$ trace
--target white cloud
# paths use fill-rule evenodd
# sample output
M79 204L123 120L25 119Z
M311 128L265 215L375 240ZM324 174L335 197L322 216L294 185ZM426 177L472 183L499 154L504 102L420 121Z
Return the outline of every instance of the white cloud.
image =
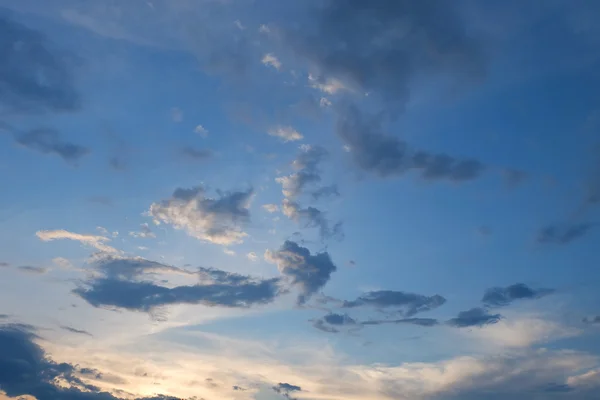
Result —
M349 90L340 80L333 78L328 79L323 82L312 75L309 75L309 83L311 87L319 90L325 93L331 94L335 94L342 90Z
M153 217L156 224L165 223L173 225L177 229L183 229L191 236L214 244L229 245L242 242L247 235L243 230L243 225L249 221L250 215L248 210L253 194L253 189L242 192L231 192L219 193L219 197L215 198L207 197L204 188L199 187L188 189L177 189L171 198L151 205L148 214Z
M279 211L279 206L275 204L265 204L261 206L269 213L274 213L278 211Z
M259 31L261 33L270 33L271 31L269 27L267 25L263 24L261 26L260 24Z
M148 223L144 223L140 225L140 231L131 231L130 230L129 235L135 238L156 238L156 234L151 230Z
M36 232L36 236L41 240L47 242L47 241L60 240L62 239L78 241L83 244L93 247L102 252L115 254L120 253L120 251L104 243L111 241L107 237L95 235L73 233L65 230L43 230Z
M278 137L282 139L286 142L291 141L297 141L303 139L303 135L296 130L290 126L279 126L271 129L267 132L271 136Z
M63 269L69 269L73 268L73 264L67 259L62 257L57 257L52 259L53 264Z
M237 255L236 254L236 252L227 248L224 248L223 251L226 255L233 256Z
M261 60L264 65L273 67L278 70L280 70L282 66L282 64L276 56L272 53L268 53L263 56L262 60Z
M246 28L241 22L240 20L236 20L235 19L234 24L239 30L245 30Z
M97 226L96 229L100 234L104 236L108 236L109 234L108 230L105 228L101 226Z
M322 108L326 108L331 106L332 104L332 102L328 99L324 97L322 97L319 102L319 103Z
M206 128L199 124L195 127L194 132L204 138L206 138L207 137L209 132Z
M258 256L255 252L249 252L246 256L249 260L254 262L258 260L259 257Z

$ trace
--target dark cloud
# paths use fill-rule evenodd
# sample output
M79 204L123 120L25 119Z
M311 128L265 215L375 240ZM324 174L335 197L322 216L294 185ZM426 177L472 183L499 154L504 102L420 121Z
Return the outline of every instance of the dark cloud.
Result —
M73 111L80 108L80 97L74 87L72 75L64 57L53 50L44 35L8 18L5 12L0 12L0 111L12 113L32 113Z
M121 172L126 171L128 168L128 162L122 157L118 156L114 156L109 159L109 165L113 170Z
M297 286L300 291L298 298L298 303L303 304L310 297L324 287L331 277L331 274L337 270L328 253L324 252L311 255L309 250L291 241L286 241L279 250L274 251L268 250L265 255L266 260L276 264L280 272L285 276L291 279L292 284Z
M282 185L282 191L285 197L289 199L294 199L303 193L304 189L308 186L315 184L321 181L321 172L318 165L329 156L327 150L320 146L303 145L296 159L292 163L292 167L297 171L289 175L277 178L276 181Z
M319 188L312 192L311 195L312 196L314 200L318 200L322 198L333 197L340 197L340 193L337 185L333 184L334 185L324 186Z
M43 154L53 154L57 155L67 162L72 163L76 163L80 159L91 151L87 148L61 139L59 132L54 129L48 128L39 128L20 133L13 130L14 140L20 145L32 150L37 151Z
M486 310L482 308L475 308L465 311L459 312L458 316L447 321L448 325L459 328L470 327L476 326L481 327L486 325L490 325L499 322L502 317L500 314L491 314Z
M194 275L194 273L181 269L142 259L123 259L107 258L96 263L96 271L103 276L91 280L73 291L77 295L95 307L115 307L138 311L151 312L158 307L176 304L200 304L211 307L222 307L243 308L271 302L280 294L280 280L277 278L262 280L212 269L202 269L196 274L201 278L211 277L207 282L205 279L196 285L168 287L144 280L132 280L136 278L148 278L157 273L175 273L189 275Z
M569 224L553 225L549 225L540 229L536 237L536 241L541 244L559 244L564 245L582 237L588 233L597 224L589 223L567 223Z
M90 333L84 330L76 329L72 327L66 326L60 326L60 328L66 331L77 334L93 337L94 336Z
M384 133L381 124L381 119L377 117L366 118L356 106L349 106L344 109L340 109L336 129L337 134L349 148L352 159L359 168L383 178L402 175L411 171L417 172L424 180L446 180L454 182L468 181L478 178L486 168L481 162L471 159L458 159L445 154L434 154L420 150L414 151L402 140Z
M483 49L473 33L469 31L452 3L441 1L416 2L408 0L382 0L371 2L356 0L333 0L321 4L310 13L310 23L303 24L296 30L291 28L283 32L285 39L298 55L307 60L318 83L325 84L337 79L345 86L363 93L369 92L387 102L396 104L396 109L401 108L408 99L413 80L425 74L439 73L468 80L484 76L485 60Z
M301 387L287 383L279 383L271 388L277 393L281 394L285 397L291 400L293 400L293 397L291 397L291 393L298 392L302 391Z
M148 214L154 218L155 222L171 224L177 229L185 229L189 235L208 242L226 245L242 242L247 235L242 228L250 219L249 205L254 193L252 189L244 191L225 192L217 191L218 198L207 197L205 187L198 186L191 188L179 188L175 190L171 198L151 205Z
M245 391L248 390L244 388L236 385L235 385L231 388L235 391Z
M364 321L360 323L363 325L372 325L393 324L410 324L425 327L437 326L440 322L436 319L428 318L402 318L404 319L380 320L374 320Z
M385 290L367 292L353 301L344 301L342 307L346 308L365 307L372 307L378 309L393 309L393 311L405 316L410 317L416 314L434 309L441 306L446 302L445 298L439 295L427 296L399 291Z
M528 178L528 174L524 171L513 169L504 169L502 172L503 179L507 187L512 188L516 187L522 183Z
M9 263L5 262L0 262L0 268L2 268L9 267L10 265Z
M583 323L590 324L600 324L600 315L598 316L597 316L589 318L587 317L582 320Z
M198 149L191 147L187 146L180 149L180 154L184 157L191 160L198 161L202 161L211 158L213 155L213 151L206 149Z
M292 220L304 223L305 228L319 228L319 234L322 240L333 238L342 239L343 237L343 225L341 221L336 222L333 226L330 225L330 221L327 219L326 214L317 208L310 206L306 208L302 208L299 203L284 198L282 205L282 213Z
M516 300L527 299L537 299L550 294L554 293L554 289L548 289L544 288L540 289L534 289L522 283L518 283L505 287L494 287L486 290L482 299L482 302L488 306L507 306Z
M48 269L43 267L31 266L20 266L16 268L20 271L31 274L40 275L46 274L48 271Z

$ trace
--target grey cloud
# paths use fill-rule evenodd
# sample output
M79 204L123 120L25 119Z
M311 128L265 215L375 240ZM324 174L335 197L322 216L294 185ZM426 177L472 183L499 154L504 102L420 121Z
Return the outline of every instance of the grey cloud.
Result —
M175 304L200 304L211 307L245 308L254 305L265 304L274 300L281 293L280 282L278 278L262 280L214 269L201 268L197 273L142 259L123 259L107 258L96 263L95 268L102 276L91 280L72 292L96 307L109 306L137 311L150 312L158 307ZM197 276L202 282L194 285L169 287L143 280L133 280L137 278L146 278L155 273L174 273Z
M439 295L427 296L399 291L386 290L367 292L353 301L344 301L342 307L346 308L365 307L372 307L378 309L394 309L393 311L397 312L406 317L410 317L416 314L434 309L442 305L446 302L445 298Z
M587 317L582 320L583 323L590 324L600 324L600 315L598 316L597 316L589 318Z
M48 268L33 266L20 266L16 268L20 271L31 274L40 275L46 274L48 272Z
M5 262L0 262L0 268L9 267L10 265L9 263Z
M298 298L298 303L303 304L314 294L326 285L331 278L331 274L337 270L328 253L324 252L311 255L310 251L294 242L286 240L282 247L278 250L274 251L268 250L265 254L265 259L270 262L275 263L282 274L291 279L292 283L298 287L300 291Z
M337 135L349 146L351 156L355 164L365 171L383 178L402 175L411 171L417 172L424 180L446 180L454 182L470 181L477 178L485 171L485 166L479 161L472 159L458 159L445 154L435 154L420 150L414 151L401 139L383 133L380 117L374 118L368 118L363 115L356 106L349 106L344 109L340 109L336 126Z
M548 289L544 288L540 289L534 289L522 283L518 283L505 287L495 287L487 289L482 299L483 303L489 306L507 306L516 300L527 299L537 299L545 296L554 293L554 289Z
M80 159L91 151L87 148L61 139L59 132L53 129L47 128L38 128L22 133L14 133L15 140L18 144L32 150L37 151L43 154L53 154L57 155L69 163L75 163Z
M410 324L425 327L437 326L440 322L436 319L430 318L401 318L403 319L381 320L374 320L364 321L360 323L363 325L372 325L393 324Z
M67 363L57 363L52 360L39 345L33 341L37 338L34 328L21 325L0 325L0 387L9 397L16 397L26 395L34 396L38 400L119 400L108 392L103 392L97 387L84 382L76 375L86 375L86 371L92 372L92 369L79 368ZM70 387L63 387L54 384L61 379L69 383ZM176 399L159 395L153 399ZM139 398L138 400L151 400Z
M181 148L180 153L181 155L188 159L196 161L202 161L210 158L214 155L212 151L207 149L198 149L188 146Z
M217 244L227 245L242 242L246 234L243 230L243 226L250 221L249 205L253 194L253 189L237 192L217 192L218 198L211 198L206 196L206 190L200 186L188 189L182 188L176 189L171 198L151 205L148 214L154 218L155 222L171 224L177 229L183 229L191 236L199 239Z
M113 170L121 172L126 171L128 167L128 162L122 157L118 156L114 156L109 159L109 165Z
M359 0L331 0L312 10L309 23L300 25L303 30L284 30L284 38L297 54L307 60L318 82L324 83L337 78L345 85L360 92L370 92L387 102L396 103L396 109L401 108L408 99L411 85L414 79L426 73L441 73L468 80L483 76L485 71L485 60L483 48L473 34L465 28L465 24L452 3L440 1L415 2L407 0L383 0L372 3Z
M77 334L93 337L94 336L90 333L84 330L82 330L67 326L60 326L60 328L66 331Z
M524 182L528 178L528 174L524 171L513 169L504 169L502 172L503 179L507 187L512 188L517 186Z
M80 108L80 97L74 87L72 75L63 57L53 50L44 35L8 18L5 13L1 13L0 19L0 108L5 112L29 113L73 111Z
M299 386L293 385L288 383L279 383L271 388L277 393L281 394L285 397L291 400L294 398L290 395L295 392L299 392L303 389Z
M313 321L313 327L328 333L339 333L341 327L349 327L359 329L364 326L372 326L390 324L407 324L425 327L430 327L438 325L439 323L438 319L426 318L410 318L378 320L376 319L364 321L358 321L350 317L346 314L342 314L330 313L321 318L317 319Z
M337 238L339 239L343 238L342 222L338 221L332 227L326 217L325 213L315 207L310 206L306 208L302 208L298 203L287 199L284 199L282 206L282 212L289 218L296 221L304 222L304 228L318 228L321 239Z
M459 312L458 316L447 321L447 324L454 327L460 328L477 326L480 327L493 324L499 322L502 317L500 314L489 314L488 311L482 308L475 308L465 311Z
M558 244L565 245L586 235L596 224L590 223L567 223L569 224L551 225L543 227L538 233L536 237L536 241L541 244Z
M293 168L297 171L290 175L276 178L276 181L282 185L282 192L286 198L293 199L299 196L307 186L321 182L321 172L319 168L319 164L328 157L328 152L323 148L319 146L315 146L303 145L297 157L292 163Z
M314 200L318 200L322 198L333 197L339 197L340 195L337 185L333 184L334 185L324 186L319 188L312 192L311 195L312 196Z

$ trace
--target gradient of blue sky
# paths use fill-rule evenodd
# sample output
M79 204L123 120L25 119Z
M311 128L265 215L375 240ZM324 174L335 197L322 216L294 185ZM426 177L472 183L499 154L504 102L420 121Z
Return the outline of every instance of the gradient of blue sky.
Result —
M0 355L0 399L30 394L40 400L169 397L207 399L594 399L600 389L598 235L600 187L599 8L597 1L417 2L398 0L357 1L191 0L110 1L106 0L0 0L0 175L3 187L0 205L0 350L35 342L52 361L27 358L33 376L10 373L25 355Z

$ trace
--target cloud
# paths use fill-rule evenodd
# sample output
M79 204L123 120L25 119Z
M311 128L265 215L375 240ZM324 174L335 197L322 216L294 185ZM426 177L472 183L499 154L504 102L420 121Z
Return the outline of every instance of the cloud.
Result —
M171 117L173 121L174 122L178 123L183 121L183 111L180 109L176 107L175 107L171 109Z
M324 252L311 255L309 250L291 241L285 241L281 248L275 251L267 250L265 253L265 260L272 263L276 264L280 272L285 276L291 279L292 284L297 286L300 291L298 298L298 304L303 304L314 294L324 287L331 277L331 274L337 270L328 253Z
M297 171L290 175L276 178L276 182L282 184L282 192L285 197L290 199L294 199L302 193L306 186L317 183L321 181L321 173L319 169L319 164L328 157L328 152L324 148L319 146L304 145L300 147L301 151L292 163L292 167Z
M122 172L127 170L128 168L128 162L121 157L119 156L114 156L109 159L109 164L112 169L116 171Z
M204 138L205 138L208 136L209 132L206 128L199 124L194 128L194 132Z
M249 206L253 195L253 189L240 192L218 192L218 198L207 198L205 189L199 186L188 189L179 188L175 191L171 198L151 205L148 214L154 218L155 223L165 223L173 225L177 229L185 230L189 235L198 239L216 244L226 245L241 243L247 235L243 230L243 226L250 220Z
M473 159L458 159L443 153L435 154L420 150L412 151L405 142L393 136L387 135L382 132L381 122L380 118L367 118L354 106L349 106L339 112L339 117L336 124L336 133L350 149L350 154L355 164L363 170L383 178L402 175L411 171L418 173L422 179L431 181L444 180L455 182L469 181L478 178L486 168L482 163Z
M507 306L516 300L527 299L537 299L545 296L554 293L554 289L533 289L522 283L518 283L505 287L495 287L487 289L481 301L488 306Z
M14 132L14 140L20 145L29 149L45 154L53 154L57 155L67 162L71 163L75 163L90 152L88 148L81 146L62 140L58 131L48 128L39 128L20 133Z
M52 259L53 264L61 268L62 269L69 269L73 268L73 264L68 259L61 257L56 257Z
M60 326L60 328L66 331L77 334L92 337L94 336L90 333L84 330L77 329L67 326Z
M10 263L4 262L0 262L0 268L2 268L9 267L10 265Z
M370 320L361 322L362 325L371 325L394 324L408 324L420 326L425 327L430 327L438 325L439 323L438 319L428 318L401 318L403 319L379 320Z
M290 126L278 126L271 129L269 129L267 133L271 136L281 138L285 142L303 140L303 135L296 130Z
M136 311L152 312L156 307L178 304L199 304L211 307L247 308L253 305L267 304L273 301L280 293L280 282L279 278L261 280L246 276L215 269L200 268L196 273L182 269L139 258L131 259L118 259L109 257L96 262L94 266L100 276L87 281L72 292L97 308L109 306ZM147 281L152 275L161 273L197 276L200 284L169 287Z
M502 317L500 314L489 314L488 311L482 308L475 308L465 311L459 312L458 316L447 321L448 325L459 328L479 326L477 327L498 323Z
M343 238L342 226L342 222L335 223L333 227L330 227L329 221L326 217L325 213L314 207L310 206L306 208L303 208L296 202L284 199L282 205L282 213L292 220L304 222L304 228L318 228L320 236L323 240L331 238Z
M368 292L359 297L355 300L351 301L343 301L342 308L371 307L377 309L390 309L406 317L411 317L418 313L429 311L439 307L445 303L446 299L439 295L428 296L392 290L381 290Z
M35 266L20 266L16 268L18 269L18 270L29 274L40 275L46 274L49 270L48 268Z
M272 67L276 69L276 70L280 70L282 66L282 64L280 60L272 53L268 53L263 56L263 57L261 61L264 65Z
M299 392L303 389L299 386L294 385L287 383L279 383L271 388L277 393L281 394L285 397L291 400L294 398L290 395L295 392Z
M188 159L198 161L202 161L213 157L213 151L206 149L198 149L188 146L186 146L180 150L180 154Z
M246 256L250 261L254 262L258 261L259 257L258 256L255 252L248 252Z
M600 314L599 316L591 317L592 318L585 317L582 321L583 323L590 324L600 324Z
M522 183L528 178L528 174L524 171L513 169L504 169L502 172L503 179L507 187L512 188L516 187Z
M27 114L49 112L65 112L79 110L81 102L80 97L73 84L73 78L65 57L52 49L44 35L21 24L12 20L4 12L0 17L0 36L2 40L0 47L0 85L2 89L2 95L0 99L0 110L4 113L20 113ZM55 152L62 153L68 157L73 157L81 152L81 148L60 147L58 142L54 142L49 144L56 147ZM36 142L36 132L23 138L24 142ZM42 149L45 144L38 144ZM46 144L49 139L45 138Z
M262 205L262 207L263 209L270 213L274 213L278 211L279 211L279 206L275 204L266 204Z
M130 230L129 235L135 238L156 238L156 234L151 230L148 223L144 223L140 225L140 231L136 232L135 231L131 231Z
M565 245L586 235L596 224L591 223L568 223L570 224L550 225L541 228L536 237L536 241L541 244L556 244Z
M334 78L326 79L321 79L317 78L311 74L308 75L309 83L311 87L319 90L325 93L333 95L343 90L349 90L340 80Z
M311 195L314 200L320 200L321 198L334 197L340 197L340 193L338 189L337 185L333 184L332 185L326 186L321 187L312 192Z
M110 239L103 236L75 233L64 230L43 230L36 232L36 235L39 239L45 242L64 239L78 241L83 244L93 247L102 252L114 254L120 253L121 252L106 244Z

